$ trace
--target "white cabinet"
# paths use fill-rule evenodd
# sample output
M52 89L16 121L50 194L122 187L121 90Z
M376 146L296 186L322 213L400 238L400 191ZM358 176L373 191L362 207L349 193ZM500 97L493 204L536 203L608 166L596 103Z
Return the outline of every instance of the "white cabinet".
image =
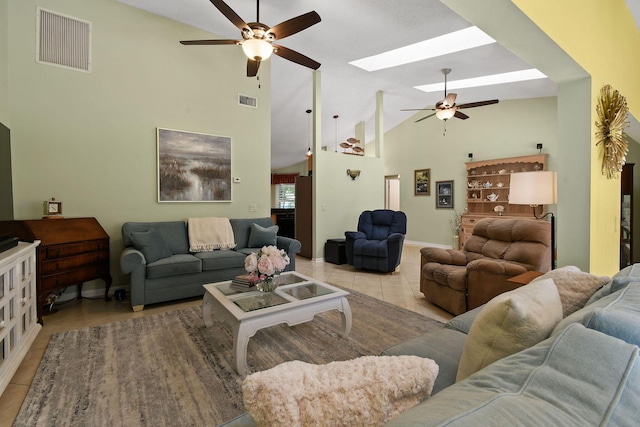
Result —
M41 241L30 243L19 242L18 246L0 253L0 395L3 393L40 330L41 326L37 321L36 268L36 248Z

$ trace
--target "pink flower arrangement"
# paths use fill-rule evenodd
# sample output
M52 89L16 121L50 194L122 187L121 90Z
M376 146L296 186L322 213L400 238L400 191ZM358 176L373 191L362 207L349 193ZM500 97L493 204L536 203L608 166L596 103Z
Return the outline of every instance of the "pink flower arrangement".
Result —
M284 270L290 262L290 259L284 250L273 246L264 246L256 253L252 253L245 258L245 269L248 273L253 274L262 278L266 276L272 276Z

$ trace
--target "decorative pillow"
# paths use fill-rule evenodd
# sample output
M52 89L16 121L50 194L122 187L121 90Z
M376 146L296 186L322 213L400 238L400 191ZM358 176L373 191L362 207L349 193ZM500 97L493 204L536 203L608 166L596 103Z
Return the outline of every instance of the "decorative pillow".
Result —
M433 360L414 356L365 356L347 361L332 362L325 365L314 365L299 361L286 362L268 370L254 373L246 377L243 383L244 406L257 426L363 426L383 425L393 417L417 404L422 400L430 396L439 368Z
M158 260L172 256L173 254L166 244L160 233L156 229L152 228L144 232L136 232L129 234L135 248L142 252L146 260L147 264L154 262Z
M480 370L486 366L500 359L532 346L547 338L555 326L562 318L562 306L558 291L552 279L548 279L535 282L497 296L491 300L485 305L477 316L471 327L464 346L457 373L456 381L459 381Z
M563 309L563 318L582 308L596 291L606 284L610 282L612 278L605 276L598 276L583 272L577 266L568 266L552 270L533 280L532 283L541 280L551 278L557 287L562 305Z
M251 227L248 243L248 248L256 248L260 247L273 245L277 245L277 233L280 228L276 225L266 228L254 223Z

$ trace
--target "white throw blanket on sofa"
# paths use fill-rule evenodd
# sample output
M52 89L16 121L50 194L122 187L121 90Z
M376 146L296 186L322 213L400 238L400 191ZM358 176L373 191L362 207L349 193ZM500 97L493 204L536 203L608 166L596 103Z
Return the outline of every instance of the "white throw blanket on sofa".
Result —
M233 231L230 222L228 218L207 217L205 218L188 218L188 229L190 252L202 252L211 251L219 249L231 249L236 247Z

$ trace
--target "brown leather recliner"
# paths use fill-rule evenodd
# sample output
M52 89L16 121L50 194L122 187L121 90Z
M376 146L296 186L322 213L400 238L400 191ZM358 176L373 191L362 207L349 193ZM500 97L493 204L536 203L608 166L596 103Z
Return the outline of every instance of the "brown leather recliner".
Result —
M547 272L551 265L551 239L550 222L524 218L484 218L475 224L472 235L465 241L464 250L455 250L427 247L421 249L421 272L420 289L428 301L441 307L455 316L482 305L501 293L515 289L521 285L507 280L527 271Z

